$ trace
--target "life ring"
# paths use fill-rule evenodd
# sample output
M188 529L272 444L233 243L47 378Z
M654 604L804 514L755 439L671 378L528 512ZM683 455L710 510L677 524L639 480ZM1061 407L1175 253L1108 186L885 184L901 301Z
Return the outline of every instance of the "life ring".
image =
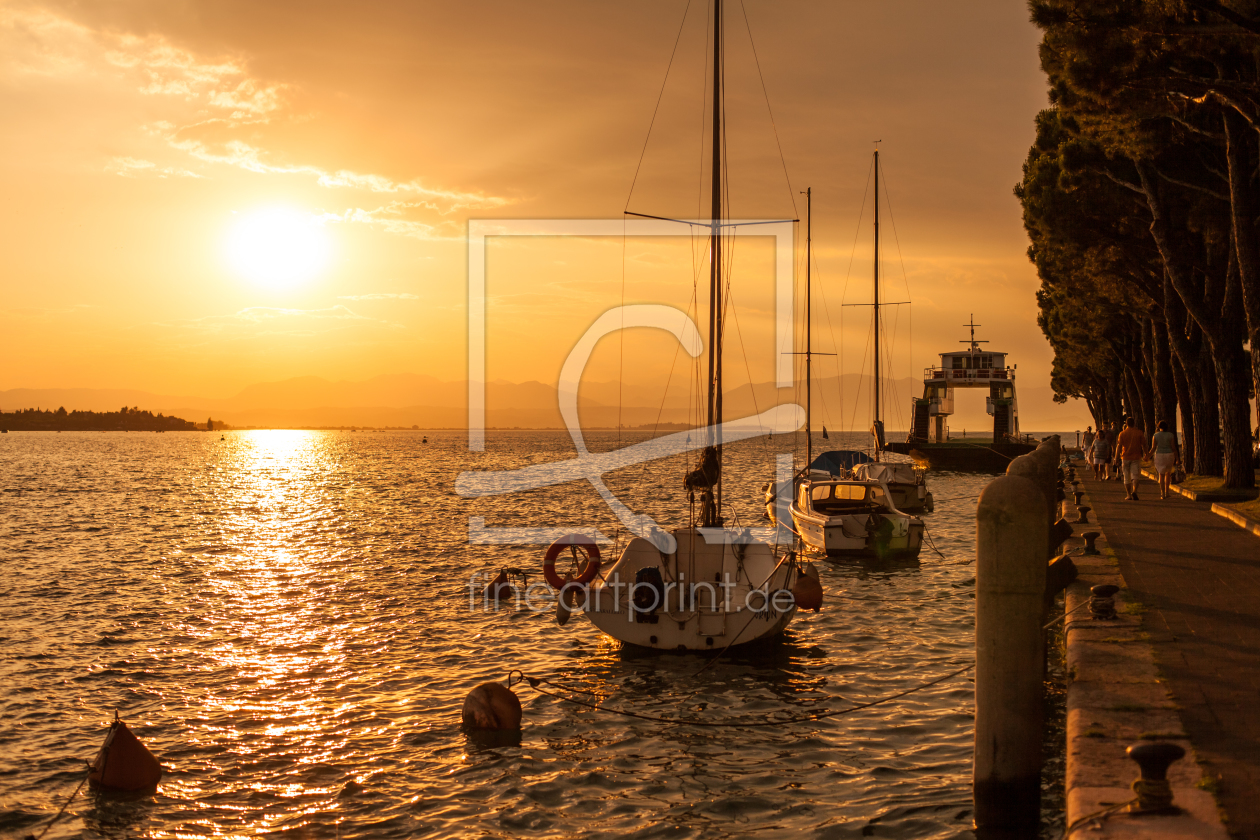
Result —
M549 585L558 590L563 588L567 583L587 584L594 580L600 568L600 554L596 542L583 534L568 534L556 540L548 549L544 557L543 566L544 576ZM587 560L578 577L570 581L561 578L555 571L555 561L564 549L580 547L587 556Z

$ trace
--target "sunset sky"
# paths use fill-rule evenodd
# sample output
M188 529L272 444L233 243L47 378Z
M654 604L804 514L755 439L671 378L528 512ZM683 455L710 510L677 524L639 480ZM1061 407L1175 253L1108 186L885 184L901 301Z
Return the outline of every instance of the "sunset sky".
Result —
M628 208L666 216L708 215L701 169L706 3L681 0L627 3L0 2L0 182L3 224L0 388L137 388L163 393L227 396L252 383L309 375L354 380L409 371L455 381L466 376L466 227L469 219L622 218L676 37L679 45ZM1051 354L1035 324L1035 279L1012 190L1033 134L1033 116L1047 102L1032 28L1022 2L727 2L727 126L732 214L742 217L804 218L803 188L815 190L815 350L843 347L844 372L858 372L868 333L867 310L840 306L870 298L870 201L858 227L874 140L880 140L893 216L885 216L887 297L915 302L896 322L893 373L915 376L942 351L956 347L972 311L991 347L1012 353L1023 389L1046 388ZM489 378L554 383L568 350L599 314L623 301L688 305L694 272L687 241L496 241L487 251ZM751 240L737 252L733 285L739 336L728 336L731 384L773 378L770 248ZM650 382L665 378L675 357L672 338L650 333L601 345L586 377ZM772 127L757 71L758 61L773 112Z

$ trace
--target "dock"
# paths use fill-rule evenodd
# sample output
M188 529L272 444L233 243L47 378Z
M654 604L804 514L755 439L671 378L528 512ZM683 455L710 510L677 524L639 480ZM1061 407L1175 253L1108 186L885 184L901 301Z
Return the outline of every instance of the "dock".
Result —
M1260 839L1260 636L1260 538L1211 510L1213 505L1176 496L1160 501L1156 484L1143 480L1136 501L1125 500L1121 482L1097 481L1077 470L1102 536L1103 556L1077 559L1082 579L1069 590L1068 610L1088 596L1088 585L1113 581L1122 586L1120 616L1109 631L1078 617L1068 622L1068 660L1072 681L1069 687L1068 777L1069 823L1125 793L1123 747L1146 739L1169 739L1192 748L1171 772L1177 803L1187 810L1181 817L1144 823L1142 836L1225 837ZM1105 820L1087 837L1134 836L1131 816ZM1078 535L1089 527L1076 525Z

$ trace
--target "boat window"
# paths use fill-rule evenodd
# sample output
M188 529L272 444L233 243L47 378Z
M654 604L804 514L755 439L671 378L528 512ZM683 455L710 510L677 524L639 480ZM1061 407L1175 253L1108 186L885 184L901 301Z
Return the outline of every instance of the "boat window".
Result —
M853 500L864 501L866 497L866 487L859 485L834 485L835 498L849 500Z
M882 487L870 487L871 502L872 501L877 504L887 506L889 504L887 496Z
M963 357L959 356L953 356L952 359L952 365L954 369L960 369L964 367L964 361Z

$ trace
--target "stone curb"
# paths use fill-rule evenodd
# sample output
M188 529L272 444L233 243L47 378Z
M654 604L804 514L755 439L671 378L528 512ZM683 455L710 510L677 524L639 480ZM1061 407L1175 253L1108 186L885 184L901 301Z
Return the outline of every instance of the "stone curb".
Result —
M1233 522L1241 527L1245 530L1260 537L1260 520L1256 520L1249 517L1220 503L1213 503L1211 507L1212 512L1217 514Z
M1213 501L1210 508L1212 512L1229 520L1250 533L1260 536L1260 520L1253 519L1228 507L1222 503ZM1181 489L1178 485L1170 485L1170 489L1182 496L1193 501L1198 501L1201 494L1197 494L1193 491ZM1158 483L1158 476L1149 470L1143 469L1142 476ZM1211 501L1211 498L1205 498L1201 501Z
M1072 555L1079 577L1065 592L1065 627L1067 680L1067 755L1065 779L1068 827L1097 812L1109 812L1074 829L1073 836L1102 840L1113 838L1196 838L1227 840L1215 798L1196 786L1203 775L1170 694L1160 679L1152 645L1141 628L1141 605L1131 600L1113 553L1107 548L1105 532L1095 543L1103 553L1096 556ZM1183 745L1188 755L1170 767L1169 778L1180 813L1174 815L1130 814L1122 809L1110 810L1135 798L1130 786L1137 775L1137 765L1125 756L1126 747L1147 740L1164 740ZM1116 598L1117 620L1094 620L1086 607L1092 585L1115 584L1122 588ZM1096 525L1073 525L1074 535L1103 528Z

